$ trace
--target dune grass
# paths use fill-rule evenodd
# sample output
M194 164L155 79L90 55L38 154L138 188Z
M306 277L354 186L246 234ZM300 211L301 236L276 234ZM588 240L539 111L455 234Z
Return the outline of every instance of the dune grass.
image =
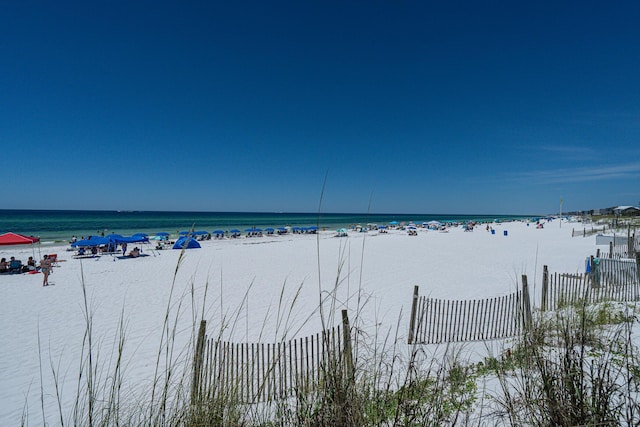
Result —
M406 344L404 333L406 321L400 312L396 324L385 326L376 321L373 330L366 330L362 312L368 302L359 279L356 288L352 291L349 274L342 269L351 260L347 243L340 251L339 268L329 290L318 287L320 305L307 316L305 323L318 318L325 331L340 323L339 308L346 305L353 314L348 332L349 351L322 361L317 381L310 387L292 389L285 398L247 401L241 382L202 395L193 393L194 367L202 363L201 322L206 316L205 306L209 283L203 284L205 301L197 301L196 283L190 282L183 294L179 295L177 278L186 252L181 253L172 278L170 294L162 321L153 377L146 388L133 395L127 386L127 324L125 311L121 313L113 344L107 349L95 334L91 304L86 288L82 282L83 311L85 323L73 408L64 407L59 383L60 367L50 360L54 384L41 384L41 396L51 388L58 401L58 415L46 414L42 403L42 419L33 424L104 426L142 425L155 426L345 426L543 425L574 426L636 425L640 420L640 355L634 339L633 328L637 320L635 305L607 302L591 306L583 304L565 307L552 315L536 313L532 327L520 337L514 339L495 356L489 354L478 364L462 345L423 346ZM284 282L276 307L276 335L267 340L282 343L300 330L291 323L302 285L293 288L293 296L289 299L289 286ZM206 334L215 342L221 343L225 335L241 327L242 306L220 313L220 322ZM176 348L176 333L186 328L191 332L186 347ZM336 301L337 289L348 287L349 303ZM181 314L190 309L190 325L182 325ZM22 425L30 425L29 419L23 415ZM40 370L46 369L41 358Z

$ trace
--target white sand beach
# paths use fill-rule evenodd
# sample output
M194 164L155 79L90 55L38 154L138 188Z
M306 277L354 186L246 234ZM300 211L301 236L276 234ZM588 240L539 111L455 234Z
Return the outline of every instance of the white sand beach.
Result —
M292 235L203 241L201 249L186 250L179 265L180 250L157 251L143 245L144 258L119 259L109 256L78 260L64 247L40 248L40 254L57 252L59 262L49 280L55 285L43 288L41 274L0 275L0 348L0 425L17 425L24 417L29 425L43 425L43 412L47 422L57 424L60 420L53 371L57 373L64 413L70 413L77 386L86 322L83 312L83 281L86 288L97 364L109 365L116 349L120 317L124 319L126 339L124 348L126 389L144 390L152 379L168 306L171 325L178 317L174 358L178 359L190 340L193 324L204 314L209 334L215 335L223 322L228 323L223 336L239 342L268 342L320 332L319 300L324 299L327 318L346 308L352 321L364 330L394 329L400 321L400 342L405 343L414 286L420 285L420 294L459 300L503 296L519 288L521 275L527 274L533 301L539 301L542 266L548 264L550 271L568 273L583 272L585 258L596 253L595 236L571 238L571 224L554 221L540 229L522 222L493 224L495 235L478 226L472 233L454 227L446 233L420 229L417 236L408 236L405 231L391 230L386 234L349 232L349 237L336 238L333 232L322 232L317 235ZM2 247L2 257L15 256L25 261L33 249Z

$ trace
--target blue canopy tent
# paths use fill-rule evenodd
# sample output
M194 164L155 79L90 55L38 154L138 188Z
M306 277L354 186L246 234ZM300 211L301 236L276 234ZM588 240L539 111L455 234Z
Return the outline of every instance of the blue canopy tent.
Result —
M107 238L99 236L90 236L90 239L84 239L76 241L71 244L72 247L95 247L108 244L110 242Z
M173 246L173 249L184 249L201 248L200 244L194 239L190 237L183 236L178 239Z

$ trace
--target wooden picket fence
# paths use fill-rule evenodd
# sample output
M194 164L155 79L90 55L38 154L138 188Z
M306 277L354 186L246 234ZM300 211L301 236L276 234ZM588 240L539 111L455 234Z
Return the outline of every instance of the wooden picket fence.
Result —
M254 403L282 399L302 393L307 393L313 390L330 374L335 375L337 371L341 378L347 380L353 375L353 364L349 322L346 310L342 314L342 327L337 326L311 336L274 343L233 343L205 337L206 322L202 320L196 346L193 365L192 402L212 400L221 397L244 403Z
M418 296L419 288L415 285L414 292L408 339L408 344L435 344L449 342L462 342L497 339L515 336L521 334L523 326L527 327L531 322L531 311L526 276L523 276L523 289L503 297L475 300L444 300Z
M600 233L604 233L606 229L606 225L603 225L599 227L590 226L592 227L589 230L587 227L583 227L583 230L577 230L574 228L572 228L572 237L586 237Z
M596 264L592 256L591 263L592 267L589 273L572 274L556 273L549 273L548 267L544 265L543 274L541 310L546 311L553 311L568 305L574 305L580 303L590 304L605 301L635 301L640 299L639 263L633 262L602 258Z

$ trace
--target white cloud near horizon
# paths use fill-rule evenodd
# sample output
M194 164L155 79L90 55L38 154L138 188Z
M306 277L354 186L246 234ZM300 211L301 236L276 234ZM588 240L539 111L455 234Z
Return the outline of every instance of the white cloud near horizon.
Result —
M511 175L510 178L516 180L534 182L541 184L570 183L609 180L636 177L640 177L640 162L633 162L622 164L605 166L569 168L546 170L529 171Z

